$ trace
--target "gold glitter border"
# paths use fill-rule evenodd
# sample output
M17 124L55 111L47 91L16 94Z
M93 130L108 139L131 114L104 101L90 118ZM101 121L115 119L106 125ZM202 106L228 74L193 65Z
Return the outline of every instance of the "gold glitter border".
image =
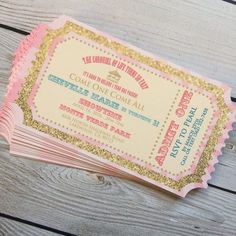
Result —
M16 102L20 107L24 114L24 124L37 130L45 133L53 137L76 146L87 151L106 159L116 164L146 177L157 182L179 191L188 184L193 183L202 183L202 176L206 175L205 170L209 162L212 158L212 154L220 136L228 120L228 114L231 112L224 100L224 90L215 85L201 79L195 76L150 57L142 54L120 43L101 35L95 33L90 30L69 21L67 21L62 28L54 30L49 30L40 46L35 59L32 63L32 67L29 71L29 75L25 79L25 83ZM32 112L27 102L38 75L40 71L41 67L45 60L49 49L53 40L57 37L65 35L71 32L73 32L97 43L105 47L113 50L117 53L127 56L135 60L160 71L169 74L198 87L210 93L215 95L217 105L220 110L221 115L216 124L198 163L194 173L183 177L179 180L175 180L149 169L126 159L118 155L113 154L106 150L90 144L75 137L50 126L33 119Z

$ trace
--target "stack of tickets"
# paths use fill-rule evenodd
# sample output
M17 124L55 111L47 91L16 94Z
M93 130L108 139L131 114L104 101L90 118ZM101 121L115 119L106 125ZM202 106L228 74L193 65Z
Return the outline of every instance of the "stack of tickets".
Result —
M235 117L235 108L230 99L230 88L219 82L208 79L173 64L65 16L62 16L50 24L40 24L21 43L16 51L8 87L0 112L0 133L10 145L10 154L19 156L44 161L149 183L183 197L192 189L205 187L226 139Z

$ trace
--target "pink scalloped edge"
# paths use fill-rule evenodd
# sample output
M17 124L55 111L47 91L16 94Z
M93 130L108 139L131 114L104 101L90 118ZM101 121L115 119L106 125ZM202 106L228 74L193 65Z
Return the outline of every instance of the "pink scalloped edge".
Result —
M18 94L22 87L24 81L24 77L18 77L20 73L22 75L22 70L25 65L25 68L29 68L32 60L32 57L38 49L42 39L46 33L46 28L51 28L55 29L61 26L67 21L74 22L83 26L93 31L103 35L111 39L121 43L148 56L150 56L166 64L168 64L178 69L194 75L199 77L204 80L216 85L224 88L225 92L225 102L232 112L226 124L226 128L222 130L222 134L219 138L219 143L215 148L212 154L212 158L205 169L206 174L202 176L202 183L191 183L185 186L181 191L177 191L167 186L139 175L130 172L126 170L123 170L145 180L160 187L176 194L184 198L188 192L193 189L198 188L207 188L207 182L211 177L211 173L215 170L214 165L218 162L218 158L222 153L221 149L223 148L225 139L230 138L228 133L232 128L232 124L236 117L236 108L230 99L230 93L231 89L227 86L221 82L217 81L207 78L169 62L152 54L142 50L123 41L112 37L113 36L108 35L93 28L66 16L61 16L53 22L48 24L42 24L38 26L32 31L30 35L23 39L15 53L15 57L13 61L13 66L11 75L9 79L10 81L7 94L6 93L5 98L10 99L3 102L5 103L12 102L17 98ZM124 169L115 165L117 168ZM25 70L25 75L27 72ZM0 112L1 115L1 109Z
M48 25L46 24L40 24L32 30L32 32L21 41L18 47L15 52L14 57L12 64L11 74L9 78L9 83L7 87L7 90L4 97L4 101L3 104L4 104L11 101L15 101L17 98L18 94L21 89L24 82L24 77L20 77L19 73L20 74L22 69L27 62L27 57L29 53L29 51L33 49L33 48L37 49L40 45L41 41L45 34L48 27Z
M225 145L225 140L229 138L229 130L230 132L233 128L232 124L236 121L236 107L232 102L230 99L231 91L231 89L227 89L226 91L225 89L225 102L232 112L228 119L228 121L225 126L225 130L223 127L222 135L219 137L217 146L215 146L215 149L212 155L213 155L213 158L209 161L209 165L207 169L206 167L206 173L202 178L203 182L203 186L204 188L207 184L207 181L211 179L211 175L210 174L215 170L214 166L217 162L218 164L218 158L221 154L222 156L222 149Z
M19 45L14 54L14 57L12 63L11 73L9 77L9 81L0 109L0 133L6 140L10 145L11 141L11 135L15 125L13 125L10 127L3 126L2 121L6 119L6 115L5 111L12 107L13 103L18 97L22 87L24 83L25 76L22 75L22 70L25 70L25 75L28 73L28 68L27 64L29 64L28 57L33 48L37 49L40 44L42 39L46 33L46 29L48 28L48 24L40 24L33 29L31 33L22 40Z
M225 145L224 141L229 138L229 131L231 131L233 127L232 126L236 119L236 105L235 107L232 103L231 101L231 104L226 103L226 104L231 106L232 112L230 116L229 117L228 121L225 126L227 127L224 130L223 128L222 134L218 139L219 141L217 145L215 146L214 150L211 155L212 155L212 159L208 162L208 167L205 168L205 175L202 176L202 183L194 183L186 185L179 193L180 196L185 197L187 193L193 189L198 188L207 188L208 184L206 183L212 178L211 173L215 171L215 167L213 166L219 162L219 158L222 154L222 149Z

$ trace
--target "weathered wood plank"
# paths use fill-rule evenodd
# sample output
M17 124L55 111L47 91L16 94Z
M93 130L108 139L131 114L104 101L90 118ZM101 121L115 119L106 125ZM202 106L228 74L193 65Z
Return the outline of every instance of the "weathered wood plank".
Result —
M153 189L125 180L86 172L75 169L56 166L9 156L7 146L0 143L0 211L21 218L78 235L234 235L236 228L236 195L210 187L205 190L194 190L184 199L180 199L158 189ZM69 1L65 4L62 0L57 1L47 0L47 7L44 1L6 1L0 1L0 22L27 30L31 29L37 22L49 21L61 12L65 13L143 48L170 59L176 60L178 64L186 65L200 73L232 83L236 89L235 81L232 76L235 72L235 10L230 5L220 1L216 1L209 6L210 1L180 1L177 6L176 1L150 1L146 2L138 1ZM22 36L0 29L0 100L2 100L3 92L7 82L13 52ZM220 159L220 164L216 165L216 170L210 183L232 191L236 191L236 153L224 149L224 154ZM228 142L236 143L236 126ZM113 3L107 7L106 3ZM147 36L144 30L149 33Z
M3 213L9 214L44 225L52 227L78 235L199 235L234 235L236 228L236 195L216 189L210 187L205 190L194 190L184 199L180 199L159 190L152 189L129 181L111 177L94 174L70 168L65 168L54 165L50 165L34 161L26 161L19 158L9 157L7 149L4 145L1 146L0 171L0 189L1 195L0 208Z
M15 221L0 217L0 235L3 236L33 236L31 235L38 236L57 236L58 234L50 232L43 229L37 228L26 224L20 223Z
M11 62L13 55L14 51L17 47L20 41L23 37L22 35L4 29L0 29L0 57L1 55L0 72L1 77L0 84L0 101L2 101L8 81L8 77L10 72ZM236 192L236 170L235 172L236 166L236 153L228 150L224 149L224 155L219 158L220 163L216 165L217 171L213 173L213 177L209 182L217 186L231 190ZM236 144L236 124L234 129L231 133L231 138L227 141Z
M118 1L104 0L99 1L93 0L70 0L66 1L60 0L56 2L52 0L45 1L15 0L0 0L0 22L18 28L29 31L38 23L51 21L57 16L61 14L66 14L119 38L124 40L153 53L210 78L225 82L233 88L232 96L236 97L236 84L234 83L236 71L236 33L235 29L236 21L236 6L219 0L208 0L203 1L193 0L186 1L179 0L178 3L174 0L169 1L153 0L149 1L123 0Z

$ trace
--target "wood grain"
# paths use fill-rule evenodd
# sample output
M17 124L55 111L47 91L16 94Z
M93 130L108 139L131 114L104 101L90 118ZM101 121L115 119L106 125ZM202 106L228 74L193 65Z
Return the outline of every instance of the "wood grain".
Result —
M193 0L180 0L177 2L173 0L168 1L156 0L145 1L141 0L122 0L118 1L108 0L69 0L65 1L61 0L34 1L24 0L19 1L15 0L0 0L0 23L24 30L29 31L37 24L43 22L50 22L59 15L64 14L71 16L78 20L88 24L150 52L203 75L226 83L233 88L232 95L236 98L236 86L235 82L236 66L236 7L233 5L220 0L207 0L203 1Z
M83 171L10 156L7 145L0 141L0 212L77 235L216 235L235 235L236 227L236 195L229 192L236 192L236 153L225 148L210 182L214 187L193 191L183 200L158 189L153 189L130 181ZM50 21L59 14L64 13L145 49L208 76L229 83L233 88L233 94L236 95L236 82L234 78L236 70L236 33L235 29L236 17L236 9L232 4L228 4L222 1L192 1L162 1L123 1L69 0L65 2L61 0L33 1L0 0L0 23L29 31L38 23L44 21ZM2 100L10 71L10 67L13 53L23 36L8 30L0 29L0 100ZM0 217L0 231L2 224L10 236L11 228L15 229L27 226L16 226L11 222L3 222ZM236 123L230 134L230 139L226 141L236 145Z
M0 236L41 236L59 236L58 234L47 231L43 229L38 228L25 224L14 221L0 217Z
M152 189L129 181L111 177L94 174L70 168L65 168L54 165L50 165L33 161L25 161L19 158L9 157L7 148L3 144L1 147L0 172L0 189L1 195L0 208L2 212L41 224L78 235L199 235L232 235L235 233L236 217L236 195L216 189L210 187L206 190L197 190L193 191L184 199L180 199L159 190Z

